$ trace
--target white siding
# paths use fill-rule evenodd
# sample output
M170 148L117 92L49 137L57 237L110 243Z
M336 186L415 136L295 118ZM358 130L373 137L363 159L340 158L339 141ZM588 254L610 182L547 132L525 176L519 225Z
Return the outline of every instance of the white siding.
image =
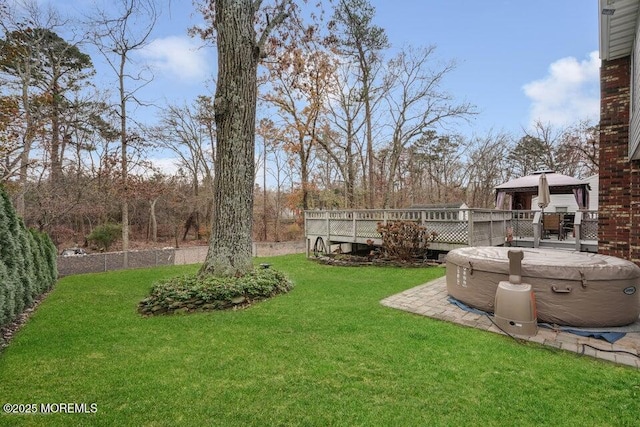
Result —
M584 180L584 181L589 183L591 188L589 195L589 205L588 210L598 210L599 179L599 175L594 175Z
M637 86L640 84L640 43L638 43L638 38L640 35L640 26L636 26L636 35L632 55L631 92L630 119L629 149L628 154L630 159L640 159L640 87Z
M576 212L578 208L577 204L573 195L565 194L551 194L551 200L549 206L545 208L545 212L556 212L557 207L566 207L568 212ZM540 209L537 204L538 198L537 196L532 199L532 210L538 210Z

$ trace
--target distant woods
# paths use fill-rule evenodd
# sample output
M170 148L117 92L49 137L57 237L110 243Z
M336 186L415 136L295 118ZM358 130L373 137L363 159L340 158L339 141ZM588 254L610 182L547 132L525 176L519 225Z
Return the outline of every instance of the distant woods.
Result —
M384 29L376 25L375 10L367 0L337 0L312 13L309 5L293 5L286 21L259 43L257 123L255 129L253 236L255 240L283 240L301 237L302 213L304 209L403 208L420 204L464 201L471 207L494 207L494 185L545 168L583 179L598 172L598 128L585 120L561 129L540 122L516 135L498 130L509 123L495 123L496 130L470 136L457 130L482 121L477 107L455 98L447 90L447 78L456 65L434 46L393 47ZM117 21L97 13L93 18L65 17L53 9L42 9L34 2L18 9L0 5L0 183L6 188L25 224L50 234L56 244L71 243L84 244L87 236L99 225L125 222L132 239L173 245L208 237L214 217L217 139L215 89L203 84L200 96L186 103L161 106L154 122L140 123L133 114L151 106L137 92L152 79L152 72L128 62L132 51L153 38L153 27L159 13L150 1L117 1L130 7L128 16L141 32L136 39L126 39L127 29L107 26ZM98 76L95 62L107 59L113 67ZM151 161L155 158L174 158L174 169ZM191 33L212 40L206 29L193 28ZM272 24L267 13L258 28ZM199 11L207 16L206 1Z

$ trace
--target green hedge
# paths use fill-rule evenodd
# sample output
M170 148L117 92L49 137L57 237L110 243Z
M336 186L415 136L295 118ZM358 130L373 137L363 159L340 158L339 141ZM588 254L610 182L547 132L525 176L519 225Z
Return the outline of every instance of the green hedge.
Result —
M0 186L0 243L0 297L0 328L10 323L25 310L31 306L37 297L51 288L57 279L57 251L48 235L27 229L22 221L17 215L8 195L4 189Z

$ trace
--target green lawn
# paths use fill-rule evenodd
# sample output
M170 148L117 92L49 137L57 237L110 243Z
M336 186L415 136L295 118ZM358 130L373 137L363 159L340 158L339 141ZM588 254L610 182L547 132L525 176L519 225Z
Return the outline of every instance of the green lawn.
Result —
M367 426L498 425L637 426L640 418L640 371L531 344L518 344L509 338L382 307L380 299L443 275L445 269L343 268L318 265L298 255L259 259L288 274L296 285L292 292L242 311L146 318L137 315L136 306L157 279L197 269L189 266L64 277L7 349L0 354L0 403L97 403L96 414L0 415L0 425L70 425L159 426L238 425Z

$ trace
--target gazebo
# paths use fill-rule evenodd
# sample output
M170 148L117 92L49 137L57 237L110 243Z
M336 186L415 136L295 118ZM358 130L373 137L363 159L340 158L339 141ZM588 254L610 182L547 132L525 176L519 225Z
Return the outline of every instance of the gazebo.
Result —
M573 194L580 210L587 209L589 205L589 193L590 185L576 178L553 172L545 171L541 171L512 180L495 187L496 193L496 209L503 209L506 195L511 195L509 210L532 210L532 198L538 194L538 185L541 173L545 173L549 186L550 194Z

